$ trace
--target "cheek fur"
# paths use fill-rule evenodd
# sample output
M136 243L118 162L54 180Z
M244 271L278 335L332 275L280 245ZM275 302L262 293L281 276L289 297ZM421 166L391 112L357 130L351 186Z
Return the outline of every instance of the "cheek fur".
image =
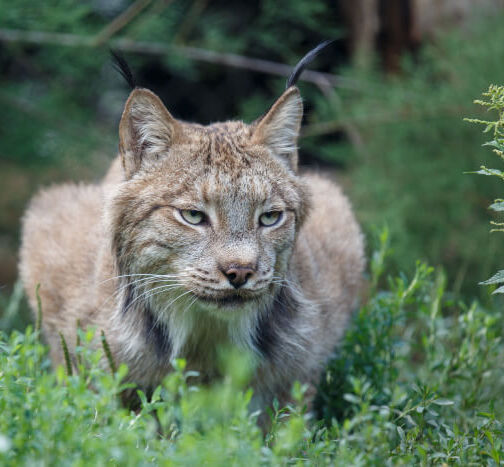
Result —
M274 249L277 253L285 250L294 243L296 230L294 214L291 212L286 212L285 215L287 216L283 223L277 227L270 228L264 227L261 230L261 235L263 243L272 245Z
M132 244L130 249L131 263L141 265L156 264L158 272L161 265L164 270L165 264L170 263L170 269L176 269L176 265L182 263L190 263L208 247L208 238L201 232L188 226L182 225L174 219L172 215L165 209L159 209L149 218L136 227L133 236L135 240Z
M267 230L262 233L260 243L261 254L260 263L263 269L267 269L272 266L276 274L283 273L286 267L294 244L296 232L295 228L295 224L292 219L286 219L285 223L276 229Z

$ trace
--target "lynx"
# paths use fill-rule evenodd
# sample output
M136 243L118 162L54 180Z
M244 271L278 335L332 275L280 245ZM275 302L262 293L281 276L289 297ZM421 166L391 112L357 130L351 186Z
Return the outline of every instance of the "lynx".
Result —
M222 346L230 346L248 355L254 366L252 382L255 404L264 407L276 397L282 404L288 401L292 382L298 380L314 387L324 366L343 333L357 298L364 264L363 239L348 200L335 184L316 174L299 175L297 143L303 111L299 89L291 84L264 115L250 124L235 120L206 126L176 120L152 91L137 87L129 94L119 126L119 155L101 183L93 185L68 184L43 190L32 200L23 221L20 273L32 307L36 308L35 286L40 283L40 295L43 306L43 329L55 365L63 363L58 334L65 336L72 358L77 325L104 330L114 361L128 364L128 378L147 391L157 386L172 369L173 358L185 358L188 369L197 370L203 383L220 377L217 353Z

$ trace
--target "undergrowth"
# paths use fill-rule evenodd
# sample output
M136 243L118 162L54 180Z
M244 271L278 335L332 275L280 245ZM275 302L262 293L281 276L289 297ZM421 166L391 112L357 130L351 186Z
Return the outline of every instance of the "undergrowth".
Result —
M297 464L336 465L390 465L446 463L501 465L504 461L503 410L499 402L504 388L502 327L499 311L484 308L475 302L469 305L454 300L444 289L445 277L424 264L418 264L413 277L386 277L384 272L388 246L387 231L381 235L381 248L372 258L372 296L356 315L337 355L329 365L320 387L317 408L321 420L307 416L303 407L303 388L297 384L293 389L295 404L286 408L275 407L272 416L272 427L265 437L255 423L259 413L250 413L248 406L252 393L247 387L247 373L239 356L231 356L227 362L227 377L209 388L192 384L194 373L184 371L184 360L173 361L174 370L154 392L150 399L140 392L141 409L130 412L120 404L120 393L132 385L124 383L127 369L123 364L114 372L100 369L101 351L92 351L88 345L94 334L93 330L79 331L78 371L69 376L63 367L51 371L46 347L40 340L39 331L29 326L26 331L0 335L0 464L5 465L101 465L107 463L123 465L276 465Z

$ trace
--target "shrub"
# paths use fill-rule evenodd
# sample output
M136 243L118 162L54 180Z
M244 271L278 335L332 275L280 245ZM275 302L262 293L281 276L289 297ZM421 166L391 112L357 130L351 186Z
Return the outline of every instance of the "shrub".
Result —
M128 369L121 365L115 373L99 368L100 351L90 351L87 344L93 337L93 330L79 331L79 371L71 376L61 367L54 371L50 369L46 348L39 340L38 332L30 326L22 333L15 331L0 338L0 464L12 465L41 463L45 465L100 465L106 463L129 465L165 464L170 465L276 465L297 464L336 465L367 465L424 463L499 464L504 458L503 408L499 402L504 388L502 365L504 358L500 310L485 309L476 302L468 306L445 293L445 276L420 263L411 279L403 275L387 279L388 287L379 287L384 270L388 238L386 233L381 235L382 247L373 257L371 282L373 289L369 302L358 311L336 358L329 364L319 391L318 409L324 421L308 420L302 405L303 388L296 384L293 390L295 403L288 408L273 407L271 431L264 437L256 425L257 413L249 413L250 390L246 388L247 375L242 361L236 354L227 359L227 377L209 388L192 384L193 373L184 371L184 361L173 362L174 370L149 398L140 392L141 408L135 412L126 410L119 402L120 391L131 387L123 382Z

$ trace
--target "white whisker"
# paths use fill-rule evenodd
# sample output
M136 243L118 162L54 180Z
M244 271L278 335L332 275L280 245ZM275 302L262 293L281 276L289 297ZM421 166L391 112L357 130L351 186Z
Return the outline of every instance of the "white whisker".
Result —
M126 288L132 286L145 288L147 286L158 283L163 284L175 284L181 287L181 279L184 279L188 277L188 270L175 274L164 274L142 273L135 273L118 275L107 279L98 283L99 285L112 280L118 280L128 278L134 278L133 281L121 284L117 289L104 300L100 306L101 307L105 306L110 300L114 299L119 300L120 296ZM137 297L133 303L143 296L143 294L139 297Z
M190 293L193 293L192 289L187 291L179 295L174 299L171 300L168 304L164 305L165 310L166 309L173 305L174 303L182 297Z
M193 304L197 301L198 297L196 295L189 304L183 311L182 313L184 314L187 311L191 308Z
M173 279L164 279L154 278L150 277L145 277L122 285L114 292L107 297L101 305L102 308L105 305L113 298L119 298L119 296L124 290L130 286L134 286L141 285L144 287L150 284L159 283L164 283L167 285L173 285L180 286L182 285L179 280Z
M144 296L147 296L146 300L150 300L151 297L159 294L166 291L182 287L182 285L180 284L166 284L153 288L154 289L149 289L134 299L128 307L129 308L130 307ZM153 292L160 289L164 289L157 292L154 295L152 292Z
M100 285L106 282L116 279L124 278L129 277L135 277L142 276L151 278L155 277L160 278L178 278L182 277L185 273L183 271L182 273L176 274L156 274L138 273L119 275L112 277L109 278L98 283L98 285Z
M165 279L153 278L150 277L146 278L138 279L132 282L129 282L121 286L118 290L118 292L120 292L126 288L130 286L134 286L139 285L145 286L150 284L159 283L177 283L181 282L177 279Z

